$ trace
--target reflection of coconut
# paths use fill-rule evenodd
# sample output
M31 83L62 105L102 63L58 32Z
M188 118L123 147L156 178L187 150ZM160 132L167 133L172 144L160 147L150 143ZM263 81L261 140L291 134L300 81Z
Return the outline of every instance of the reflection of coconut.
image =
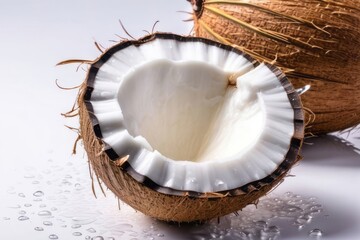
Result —
M360 123L360 105L356 104L360 96L360 0L311 0L307 1L293 0L280 1L279 0L188 0L193 5L194 31L195 35L217 40L224 43L231 44L261 61L274 62L276 66L287 70L287 76L295 87L301 87L305 85L312 85L309 91L301 97L305 108L309 108L315 115L315 119L308 131L315 134L331 132L348 128Z
M206 39L187 37L164 33L156 33L135 41L124 41L107 50L95 61L91 63L87 78L81 90L79 99L81 134L91 165L99 179L122 200L141 212L161 220L182 222L187 221L206 220L236 211L253 202L266 193L284 177L289 169L299 158L298 153L302 143L304 126L301 104L294 88L277 68L264 64L260 64L238 50Z

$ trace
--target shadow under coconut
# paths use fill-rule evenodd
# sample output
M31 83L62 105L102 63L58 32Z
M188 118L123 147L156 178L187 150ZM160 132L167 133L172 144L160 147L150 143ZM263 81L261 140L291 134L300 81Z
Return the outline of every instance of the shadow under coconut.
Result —
M302 161L302 164L324 165L331 167L335 167L360 168L360 148L353 143L345 139L341 136L333 135L325 135L323 136L315 137L307 139L306 138L302 153L304 158Z

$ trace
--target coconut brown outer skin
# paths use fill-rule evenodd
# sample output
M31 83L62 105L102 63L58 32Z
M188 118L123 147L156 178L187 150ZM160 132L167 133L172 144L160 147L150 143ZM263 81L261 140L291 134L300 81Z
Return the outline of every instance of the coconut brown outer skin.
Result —
M138 182L120 167L116 165L116 162L112 161L103 150L103 143L94 135L93 127L84 103L80 103L80 111L79 113L81 125L80 130L86 152L91 166L97 177L101 179L106 186L120 199L135 209L149 216L163 221L182 222L204 221L231 213L239 210L251 203L256 203L257 200L269 191L282 180L286 173L284 173L276 179L273 183L264 186L257 190L251 191L250 193L231 197L197 198L186 196L177 196L164 194L153 190Z
M305 85L311 85L310 90L301 96L304 107L310 109L315 115L314 122L310 113L307 117L310 122L306 132L314 134L321 134L346 129L360 123L360 106L359 102L360 94L360 0L311 0L307 1L291 0L250 0L246 5L221 3L214 4L209 0L192 1L198 4L202 3L202 7L198 12L194 13L195 35L234 44L257 59L263 61L272 61L276 59L275 65L287 71L287 76L295 87L299 88ZM233 17L256 28L251 30L213 12L211 8L219 9ZM267 31L265 36L263 30ZM276 39L279 35L281 39Z

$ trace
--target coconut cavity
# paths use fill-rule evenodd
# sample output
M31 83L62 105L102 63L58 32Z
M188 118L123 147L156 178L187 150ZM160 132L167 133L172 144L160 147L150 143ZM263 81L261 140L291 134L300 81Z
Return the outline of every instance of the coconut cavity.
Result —
M157 151L161 154L173 160L184 160L198 162L206 159L200 156L207 154L200 150L207 137L211 122L216 115L223 103L228 86L228 82L226 74L216 67L204 63L192 61L180 62L175 62L167 60L159 60L146 63L136 68L129 74L125 76L123 82L120 87L118 97L121 108L124 115L124 123L127 129L132 136L142 136L151 145L147 148L151 151ZM131 91L131 95L127 94Z
M144 64L134 69L131 73L126 75L119 89L118 98L124 117L124 124L130 135L135 136L142 136L148 143L148 150L158 152L169 159L176 160L199 162L214 161L222 161L235 155L245 152L255 144L264 128L265 114L262 104L256 96L250 96L251 92L244 83L242 88L238 89L234 86L229 85L228 74L215 66L202 62L191 61L177 62L166 60L156 60Z
M145 214L167 221L185 221L204 220L223 215L240 209L263 195L282 179L290 168L298 159L304 131L302 107L296 91L279 70L267 64L261 64L234 48L204 39L157 33L136 41L125 41L109 49L91 65L87 79L79 99L81 132L91 165L97 175L119 198Z

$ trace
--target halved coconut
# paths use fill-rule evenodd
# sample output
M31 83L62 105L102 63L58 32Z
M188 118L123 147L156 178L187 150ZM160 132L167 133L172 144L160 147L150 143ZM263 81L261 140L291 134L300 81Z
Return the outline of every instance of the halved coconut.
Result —
M285 76L276 68L267 64L262 64L234 48L205 39L164 33L156 33L138 40L124 41L110 48L91 64L86 81L79 98L81 134L90 163L96 174L115 195L134 208L152 217L167 221L201 221L224 215L241 209L248 204L254 202L280 182L292 165L298 160L304 132L303 113L298 95Z

